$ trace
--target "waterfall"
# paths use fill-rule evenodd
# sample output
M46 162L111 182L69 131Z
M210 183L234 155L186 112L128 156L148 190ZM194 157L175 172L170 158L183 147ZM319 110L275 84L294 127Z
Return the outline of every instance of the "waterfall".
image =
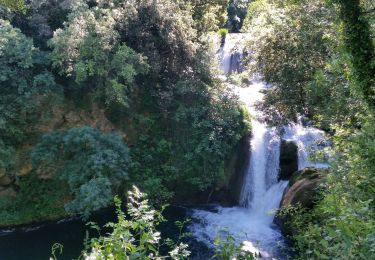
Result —
M210 246L217 235L232 235L237 243L246 242L252 248L261 253L264 258L284 258L280 255L283 238L277 227L273 222L274 212L278 207L282 198L283 192L287 186L288 181L278 181L281 139L297 142L298 150L299 169L308 166L323 166L309 161L310 146L317 149L316 140L323 137L323 132L313 128L305 128L300 124L293 124L284 127L282 136L279 129L268 127L262 120L263 114L256 109L256 103L263 100L263 91L270 87L266 83L254 78L246 88L233 86L241 101L246 104L252 116L252 136L250 145L251 149L250 163L245 178L238 207L226 208L217 206L215 212L197 209L193 213L193 219L199 220L189 227L196 238ZM245 36L241 34L229 34L224 45L219 49L220 68L225 75L242 71L240 50Z
M219 51L220 67L221 71L226 75L233 73L242 73L243 69L241 62L243 56L241 47L243 43L245 35L243 34L228 34L226 38L225 44L221 46Z

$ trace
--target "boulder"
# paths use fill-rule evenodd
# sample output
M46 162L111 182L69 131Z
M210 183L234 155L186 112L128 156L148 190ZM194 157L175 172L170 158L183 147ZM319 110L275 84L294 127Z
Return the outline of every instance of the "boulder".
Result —
M13 179L7 174L6 173L5 171L0 171L0 186L7 186L13 183Z
M5 197L16 197L16 191L11 187L9 188L0 188L0 198Z
M289 185L286 191L283 196L281 203L281 207L294 206L298 205L298 204L304 208L312 208L314 204L314 199L317 192L317 189L324 179L322 172L314 168L305 168L304 170L296 172L292 177Z
M280 205L280 209L286 208L290 206L297 206L302 208L308 210L312 209L316 203L320 191L322 186L320 185L325 181L326 170L322 170L314 168L306 168L302 170L295 172L292 176L289 184L283 195ZM290 235L294 233L291 219L293 216L288 214L277 217L277 221L284 235Z
M298 171L298 146L292 141L288 141L282 140L280 147L280 167L279 180L289 180L294 172Z

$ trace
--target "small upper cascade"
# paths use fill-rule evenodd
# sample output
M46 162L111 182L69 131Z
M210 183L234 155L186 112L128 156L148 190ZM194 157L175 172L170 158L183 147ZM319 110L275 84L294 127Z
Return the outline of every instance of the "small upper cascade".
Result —
M310 157L316 152L327 146L328 146L324 133L324 131L317 129L313 127L304 127L302 123L298 122L299 123L294 123L284 126L284 133L282 138L287 141L291 141L295 142L298 148L298 169L301 170L307 167L323 168L328 168L329 164L325 162L312 161Z
M221 71L226 75L234 73L241 73L243 70L242 62L243 56L243 45L245 34L236 33L238 34L227 34L225 39L225 43L221 46L219 51L220 67Z

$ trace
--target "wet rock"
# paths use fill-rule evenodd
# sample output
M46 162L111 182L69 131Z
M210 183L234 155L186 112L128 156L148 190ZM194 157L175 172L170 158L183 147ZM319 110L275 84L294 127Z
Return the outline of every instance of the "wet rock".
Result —
M280 209L285 209L291 206L296 207L300 207L306 210L309 210L313 208L319 198L318 194L319 195L322 188L322 183L324 183L325 177L328 171L314 168L306 168L302 170L295 172L292 176L288 187L284 193L280 205ZM278 217L277 221L284 235L291 235L295 232L292 225L293 219L293 215L287 214Z
M298 148L295 142L282 140L280 147L280 167L279 180L288 180L291 178L292 174L298 170Z
M292 177L289 186L283 196L281 203L281 207L294 206L299 205L304 208L312 208L314 204L314 198L317 192L317 189L324 179L323 171L320 171L314 168L305 168L304 170L296 172Z

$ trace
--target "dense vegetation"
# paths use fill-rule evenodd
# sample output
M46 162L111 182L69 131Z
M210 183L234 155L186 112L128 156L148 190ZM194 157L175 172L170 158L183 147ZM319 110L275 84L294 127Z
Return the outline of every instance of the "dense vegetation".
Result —
M3 191L0 197L0 211L3 215L0 225L6 225L48 219L66 214L89 214L93 211L111 205L114 194L125 195L128 187L135 183L148 194L154 204L174 199L185 198L189 195L210 191L230 178L228 164L240 139L249 131L248 115L231 90L227 89L216 76L216 62L212 62L211 43L206 37L209 32L215 32L226 23L227 1L162 1L142 0L112 1L38 1L2 1L0 11L0 79L1 85L0 112L0 179ZM62 185L56 191L64 194L49 200L56 205L44 215L30 204L22 203L11 205L14 195L19 201L25 191L30 191L29 196L41 201L52 195L48 191L44 194L27 185L35 185L35 178ZM32 173L33 181L28 176Z
M256 67L250 65L249 70L262 73L267 81L273 84L273 88L266 94L266 100L262 107L269 114L269 120L274 122L294 121L301 116L307 117L317 126L330 131L332 144L331 159L332 166L328 176L325 190L313 210L295 209L292 224L297 231L291 238L295 242L296 258L303 259L374 259L375 204L373 199L375 190L374 173L374 97L373 92L375 88L374 23L374 7L371 1L325 1L321 0L311 1L294 1L258 0L251 4L244 30L251 33L248 50L256 61Z

